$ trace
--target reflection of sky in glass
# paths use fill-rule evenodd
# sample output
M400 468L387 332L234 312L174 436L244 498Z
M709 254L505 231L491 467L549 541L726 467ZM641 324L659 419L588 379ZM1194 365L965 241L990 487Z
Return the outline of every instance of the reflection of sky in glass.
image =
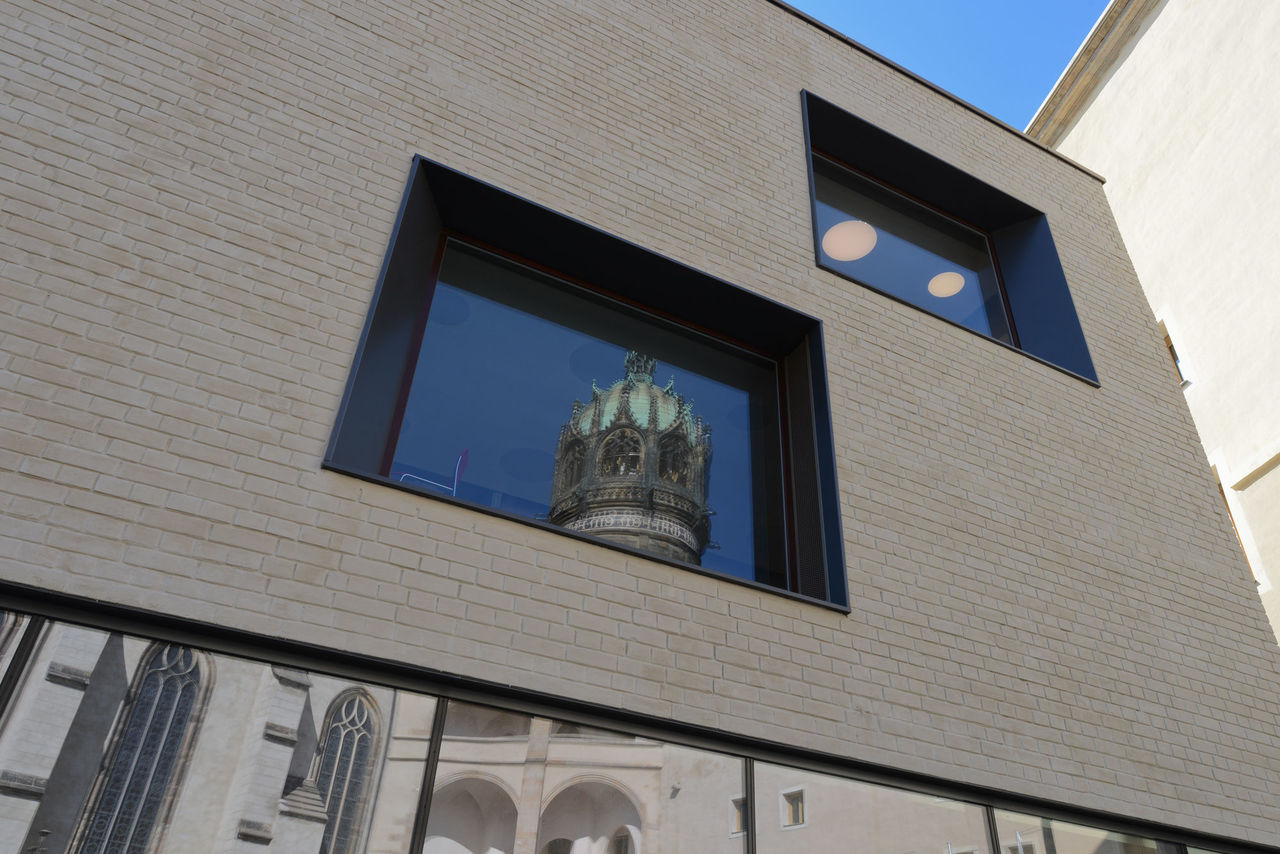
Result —
M823 263L851 278L978 332L1008 342L1010 338L990 252L982 236L919 205L815 157L814 174L819 242L831 226L849 219L863 220L876 229L875 247L861 259L839 262L823 253ZM963 275L965 286L952 296L940 297L931 294L928 286L932 278L947 271Z
M466 457L457 487L457 497L517 514L545 520L548 513L555 452L561 426L569 420L574 400L590 401L593 380L602 390L623 377L625 352L633 348L659 359L654 382L662 387L674 376L675 390L693 402L693 411L712 427L713 454L708 502L713 511L710 539L721 547L704 553L702 566L742 577L755 578L756 501L752 489L751 415L761 416L760 388L776 394L772 371L703 344L690 345L688 334L546 284L546 278L451 243L438 279L392 464L391 478L425 489L429 480L449 493L460 455ZM689 370L691 360L706 372Z

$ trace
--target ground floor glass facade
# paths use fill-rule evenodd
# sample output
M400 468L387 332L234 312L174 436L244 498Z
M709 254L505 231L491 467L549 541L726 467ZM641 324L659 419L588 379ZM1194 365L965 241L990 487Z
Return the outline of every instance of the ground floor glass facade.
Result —
M887 854L1188 854L1187 846L872 782L702 746L506 708L500 703L464 702L327 673L266 662L98 628L5 612L0 635L0 852L113 852L264 851L288 854L685 854L816 851Z

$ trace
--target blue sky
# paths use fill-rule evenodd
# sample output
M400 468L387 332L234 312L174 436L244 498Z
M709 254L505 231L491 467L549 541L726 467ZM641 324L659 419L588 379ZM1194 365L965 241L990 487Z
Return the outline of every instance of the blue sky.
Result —
M1104 0L865 0L788 0L793 6L931 82L951 92L1020 130L1026 126L1107 4Z

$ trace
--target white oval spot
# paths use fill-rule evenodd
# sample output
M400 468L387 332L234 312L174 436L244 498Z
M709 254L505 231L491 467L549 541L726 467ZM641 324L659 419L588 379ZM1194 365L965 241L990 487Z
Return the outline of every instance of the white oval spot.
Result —
M951 297L959 292L965 286L965 280L962 274L952 271L937 274L929 281L928 290L933 296L941 298Z
M836 261L854 261L862 258L872 251L877 241L878 235L874 228L864 221L854 220L847 220L836 224L827 230L822 239L822 251Z

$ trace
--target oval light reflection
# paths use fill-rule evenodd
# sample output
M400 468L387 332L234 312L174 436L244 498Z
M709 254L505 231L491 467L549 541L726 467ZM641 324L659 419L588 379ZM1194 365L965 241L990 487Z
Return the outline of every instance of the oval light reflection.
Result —
M953 296L959 292L965 285L965 280L962 274L952 271L947 271L934 276L928 283L928 290L934 297L945 298Z
M874 228L864 221L854 220L846 220L836 224L827 230L822 239L822 251L835 261L853 261L863 258L875 247L878 235Z

